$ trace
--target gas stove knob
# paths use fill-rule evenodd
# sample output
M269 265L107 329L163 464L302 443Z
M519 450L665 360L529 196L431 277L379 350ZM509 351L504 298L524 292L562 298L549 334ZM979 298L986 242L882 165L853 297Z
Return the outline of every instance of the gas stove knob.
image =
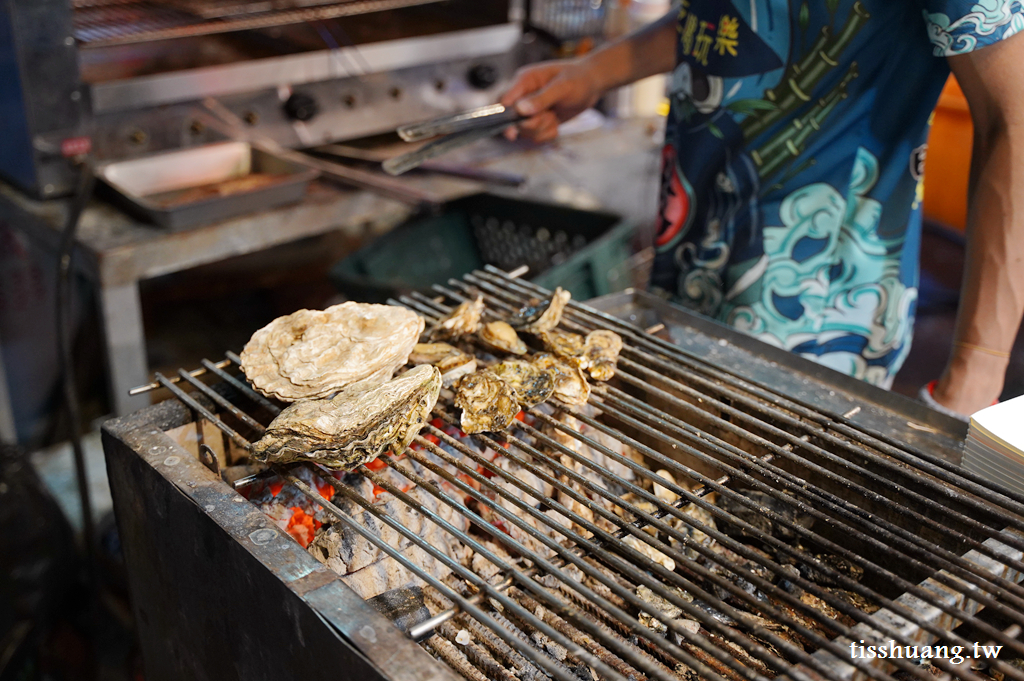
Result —
M300 93L293 93L286 101L284 105L284 110L289 119L293 120L306 122L315 117L319 111L319 106L316 100L311 95Z
M477 89L484 90L491 88L498 80L498 70L492 65L484 63L480 63L470 68L467 74L467 80L471 86Z

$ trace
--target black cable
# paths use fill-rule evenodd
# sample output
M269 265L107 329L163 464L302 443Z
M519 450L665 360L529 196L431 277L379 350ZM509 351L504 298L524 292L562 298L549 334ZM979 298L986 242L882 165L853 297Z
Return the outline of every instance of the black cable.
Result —
M96 562L95 533L92 514L92 507L88 484L87 468L80 435L80 411L73 367L70 314L74 286L72 266L76 233L81 216L93 193L95 178L87 162L80 165L80 174L77 189L69 208L62 231L58 254L58 272L56 294L56 323L60 374L62 378L63 397L68 419L83 521L83 537L86 555L86 578L90 586L94 585Z

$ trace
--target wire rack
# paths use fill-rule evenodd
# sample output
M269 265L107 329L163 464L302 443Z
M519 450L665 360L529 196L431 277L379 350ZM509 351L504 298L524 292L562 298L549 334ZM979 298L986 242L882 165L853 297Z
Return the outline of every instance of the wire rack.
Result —
M1016 639L1024 625L1024 590L1018 583L1024 570L1024 499L944 460L733 374L653 335L579 303L570 302L560 324L564 331L615 330L625 341L614 382L594 385L587 407L560 403L531 408L505 433L464 436L450 399L439 400L430 423L407 452L340 477L318 467L277 467L262 474L288 484L351 537L366 542L412 575L434 595L434 616L410 630L410 636L468 679L718 679L758 681L782 676L805 681L822 678L933 679L932 671L911 659L876 660L851 657L851 641L915 647L927 642L970 649L975 640L1003 645L1001 659L985 660L984 669L1020 681L1024 674L1010 659L1024 656L1024 645ZM238 372L239 358L230 352L225 360L170 378L158 374L152 387L162 387L245 450L265 431L265 424L281 407L255 392ZM417 294L394 301L425 316L428 328L461 302L483 294L488 319L506 319L522 306L551 293L490 267L436 288L437 298ZM403 523L377 499L366 497L362 484L371 484L393 504L406 506L437 535ZM991 678L937 657L930 664L957 679ZM468 549L471 562L442 548L448 541ZM202 372L222 381L226 392L199 381Z
M148 42L248 30L257 30L435 3L441 0L343 0L339 2L318 2L298 0L267 0L263 2L225 0L209 3L191 0L76 0L74 7L74 34L77 41L87 47L99 47Z

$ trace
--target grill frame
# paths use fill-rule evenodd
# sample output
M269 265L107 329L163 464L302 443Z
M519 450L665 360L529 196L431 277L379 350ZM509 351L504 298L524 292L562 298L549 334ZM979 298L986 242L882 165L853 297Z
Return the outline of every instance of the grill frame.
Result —
M880 391L874 389L870 389L870 387L859 383L855 384L859 392L867 393L867 397L875 399L858 399L858 405L863 413L866 408L869 412L872 408L871 403L883 402L890 401L891 396L886 395ZM917 435L918 433L922 433L927 436L926 440L944 440L947 442L955 442L955 436L953 436L943 432L932 426L927 426L928 430L920 430L920 424L918 423L918 428L913 428L908 425L904 427L907 435ZM945 425L955 432L957 424L955 423L943 422L941 418L936 420L931 413L910 403L901 406L909 407L910 411L920 410L921 414L922 420L930 421L936 425ZM467 281L470 281L485 290L489 281L493 282L493 278L498 276L492 272L490 273L479 273L470 277L467 277ZM120 430L120 426L115 426L109 429L110 436L121 441L122 445L125 444L123 436L125 431ZM451 282L452 289L441 289L449 295L450 298L458 299L458 293L455 289L461 288L462 284L456 282ZM430 304L430 300L425 298L417 300L406 299L402 301L406 304L412 306L418 305L427 306ZM796 678L810 678L812 675L809 670L803 669L793 668L792 671ZM943 450L946 459L956 459L957 455L956 448L950 447ZM837 415L833 415L837 426L842 426L844 422L848 422L849 418ZM747 338L743 337L740 340L749 342L748 343L757 350L763 350L763 347ZM161 377L160 383L166 387L171 387L171 383ZM192 408L198 411L203 410L202 406L197 403L192 403ZM894 440L899 437L900 433L894 433L887 437ZM828 383L824 383L821 389L827 392L830 390ZM782 355L779 359L798 359L788 355ZM315 497L315 492L308 489L304 491L307 491L311 498ZM890 417L897 413L891 409L886 412ZM857 415L852 413L855 410L846 411L850 418ZM128 480L121 481L117 484L119 488L123 483L130 483L130 479ZM825 378L833 378L832 373L826 371ZM386 675L386 678L405 678L401 676ZM599 392L604 396L608 394L610 390L603 390ZM175 402L170 403L178 408L182 408L182 405ZM819 368L815 365L810 365L810 367L803 367L806 368L813 368L816 372ZM208 364L206 366L207 370L212 370L216 367ZM153 430L150 433L153 437L157 437L157 431ZM118 496L115 490L115 504L118 504ZM183 379L188 380L185 373L183 371L181 375ZM272 570L275 568L272 564L268 566L263 566ZM375 647L371 646L370 651L377 652ZM832 394L831 397L835 398L835 390L832 390ZM770 460L774 457L763 457L761 458ZM1019 579L1019 575L1014 575L1013 579ZM108 438L108 432L105 432L105 438ZM281 537L285 541L290 541L285 537ZM163 465L166 465L166 459L163 460ZM189 484L187 479L185 482L187 487ZM304 557L312 561L312 559L308 556ZM137 593L137 591L134 587L133 583L133 591ZM257 511L257 515L262 516L262 514ZM314 569L313 572L323 572ZM1019 559L1019 555L1015 555L1015 558ZM787 362L787 364L795 364L792 362ZM850 671L854 670L851 666L849 670ZM729 342L728 340L725 345L728 346ZM159 459L159 451L156 458ZM179 394L179 399L184 399L180 396ZM119 431L121 435L116 435ZM169 439L165 435L164 439ZM188 490L184 490L188 495ZM637 294L629 294L633 296ZM162 446L166 446L165 442ZM132 449L130 445L128 449ZM175 462L176 466L179 462ZM323 579L327 577L319 577ZM664 517L664 512L661 517ZM512 442L511 438L508 439ZM146 412L142 412L144 415ZM908 423L906 420L904 423ZM194 461L189 463L195 463ZM846 674L844 671L844 677ZM724 339L719 339L720 341ZM712 483L712 481L707 482ZM251 541L251 536L249 538ZM147 660L149 659L147 655Z

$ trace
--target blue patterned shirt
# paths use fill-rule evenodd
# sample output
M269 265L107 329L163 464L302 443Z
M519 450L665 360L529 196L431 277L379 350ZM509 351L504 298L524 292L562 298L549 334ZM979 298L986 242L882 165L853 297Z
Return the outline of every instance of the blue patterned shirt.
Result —
M652 286L690 307L771 343L872 383L887 387L909 352L917 293L924 158L930 115L950 71L944 57L982 48L1024 30L1024 2L1015 0L684 0L679 8L677 66L671 78L671 108L664 146L661 203Z

